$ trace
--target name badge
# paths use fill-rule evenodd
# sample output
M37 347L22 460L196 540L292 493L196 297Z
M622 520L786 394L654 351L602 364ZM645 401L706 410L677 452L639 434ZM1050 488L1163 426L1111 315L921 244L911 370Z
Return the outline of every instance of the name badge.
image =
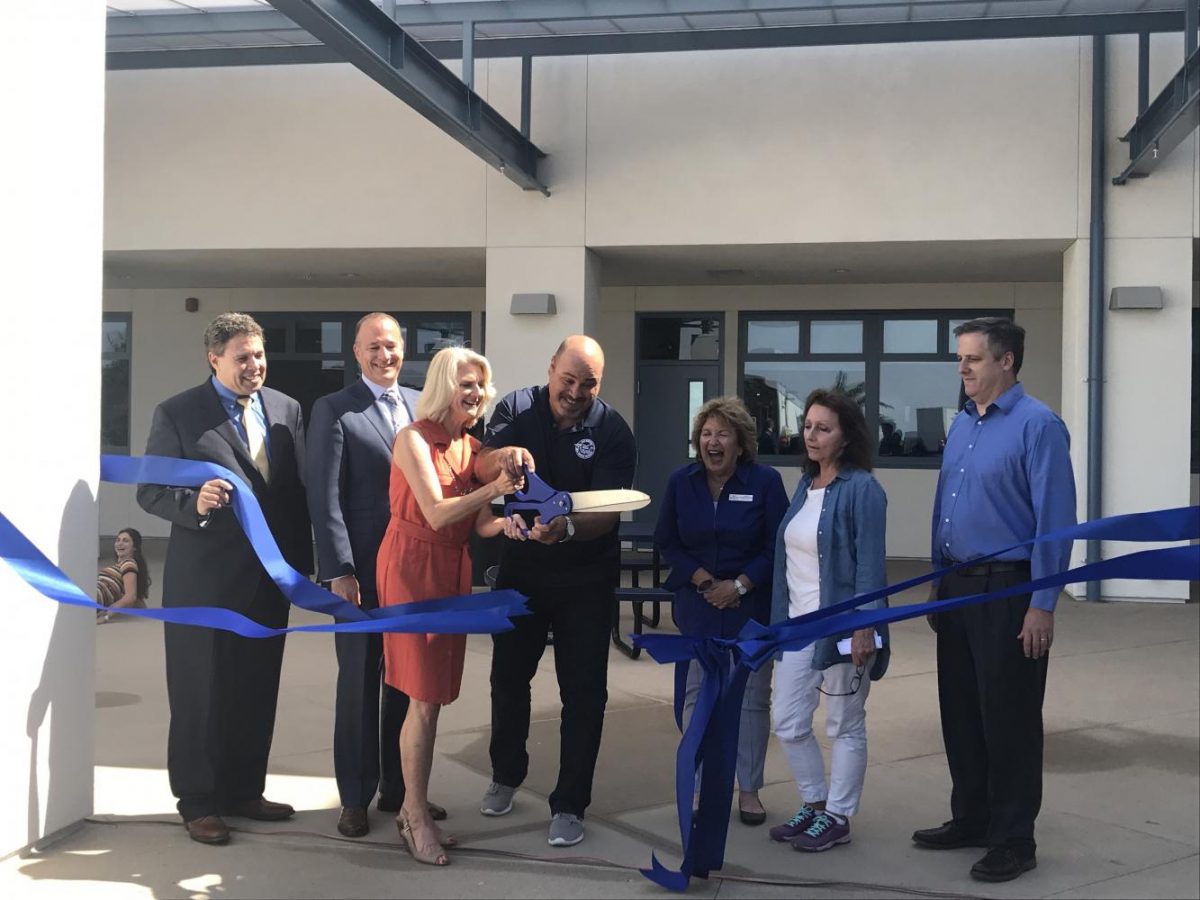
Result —
M732 502L753 502L754 498L754 494L730 494L728 499Z

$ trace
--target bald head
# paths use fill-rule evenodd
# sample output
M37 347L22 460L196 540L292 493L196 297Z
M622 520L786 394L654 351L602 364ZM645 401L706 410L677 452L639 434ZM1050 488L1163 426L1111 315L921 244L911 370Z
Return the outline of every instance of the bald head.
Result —
M550 362L548 385L551 409L557 425L561 428L573 427L585 417L599 393L604 367L604 353L597 341L585 335L572 335L562 342Z

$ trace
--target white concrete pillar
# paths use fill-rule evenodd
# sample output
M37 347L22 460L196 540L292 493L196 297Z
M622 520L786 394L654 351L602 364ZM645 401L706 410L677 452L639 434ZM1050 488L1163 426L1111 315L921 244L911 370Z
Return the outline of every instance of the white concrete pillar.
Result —
M486 298L487 326L486 344L500 395L519 387L545 383L550 358L564 337L577 333L594 334L599 300L599 262L595 254L583 247L491 248L487 250ZM549 293L555 296L556 311L554 315L511 315L511 298L514 293Z
M5 273L3 304L7 341L0 366L6 439L0 442L0 510L89 594L94 589L97 544L96 507L99 443L105 7L90 0L62 0L54 3L14 3L4 8L5 31L15 37L0 57L0 119L7 135L0 148L0 168L6 175L0 198L0 263ZM0 564L0 589L6 625L0 634L0 807L0 857L80 820L92 811L94 704L94 615L88 610L59 606L28 588L7 565Z
M1165 158L1151 175L1115 188L1109 181L1129 163L1128 147L1118 141L1137 116L1137 36L1121 36L1108 39L1107 146L1106 150L1105 341L1102 514L1109 515L1188 505L1190 490L1191 323L1193 206L1199 182L1194 134ZM1063 321L1063 414L1071 433L1081 521L1086 515L1087 404L1089 209L1081 203L1078 239L1064 254ZM1114 580L1102 583L1102 597L1111 600L1187 600L1187 583ZM1183 62L1181 35L1154 35L1151 44L1151 93L1153 97ZM1164 292L1164 310L1108 310L1113 287L1156 286ZM1102 552L1105 558L1155 545L1105 542ZM1080 102L1080 134L1090 134L1090 82ZM1080 197L1088 197L1087 139L1081 142ZM1090 42L1084 42L1080 66L1090 73ZM1073 563L1082 562L1083 544L1076 546ZM1071 589L1081 596L1083 585Z

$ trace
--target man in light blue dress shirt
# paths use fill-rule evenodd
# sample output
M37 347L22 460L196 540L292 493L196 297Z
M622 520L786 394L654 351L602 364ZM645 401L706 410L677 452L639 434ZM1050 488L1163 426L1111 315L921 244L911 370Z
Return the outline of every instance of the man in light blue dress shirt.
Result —
M925 848L987 847L988 853L970 869L974 879L992 882L1011 880L1036 866L1034 823L1041 804L1043 728L1041 716L1058 590L1050 589L956 609L930 618L937 633L938 684L943 736L952 780L951 821L913 833L913 841ZM1024 354L1024 329L1007 319L983 317L956 327L959 367L967 400L948 433L933 509L931 558L936 568L967 561L1075 523L1076 501L1067 430L1061 419L1016 382ZM1069 566L1070 541L1042 543L1005 552L997 558L945 575L936 593L942 599L997 590L1063 571Z

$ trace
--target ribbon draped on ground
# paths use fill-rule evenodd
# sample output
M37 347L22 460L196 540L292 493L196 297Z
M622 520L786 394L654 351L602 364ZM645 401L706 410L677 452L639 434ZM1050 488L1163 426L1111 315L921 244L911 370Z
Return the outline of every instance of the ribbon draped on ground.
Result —
M651 868L641 870L644 876L669 890L686 891L691 876L704 877L723 865L738 741L740 707L748 675L781 652L803 649L821 638L1067 584L1109 579L1192 580L1200 578L1200 544L1133 552L992 592L891 608L860 611L857 607L939 578L961 567L974 565L1036 543L1095 539L1134 542L1174 542L1200 539L1200 505L1109 517L1056 530L976 559L913 578L768 627L749 620L736 639L690 637L681 635L632 635L632 641L661 663L676 662L676 718L683 732L676 760L676 793L683 857L679 871L668 870L652 853ZM683 683L679 676L695 658L704 672L699 696L687 729L682 728L681 710ZM693 823L692 801L697 769L702 762L699 814Z
M234 611L217 607L121 608L123 614L173 623L221 629L252 638L265 638L292 632L348 632L495 633L511 629L510 616L527 614L526 598L513 589L420 601L366 611L320 587L286 563L252 491L238 475L214 463L153 456L137 457L105 455L101 457L101 481L126 484L152 483L194 488L213 478L222 478L235 485L230 504L262 565L289 602L304 609L329 615L339 621L276 629L266 627ZM45 596L65 604L104 610L73 583L0 512L0 556L25 582Z

